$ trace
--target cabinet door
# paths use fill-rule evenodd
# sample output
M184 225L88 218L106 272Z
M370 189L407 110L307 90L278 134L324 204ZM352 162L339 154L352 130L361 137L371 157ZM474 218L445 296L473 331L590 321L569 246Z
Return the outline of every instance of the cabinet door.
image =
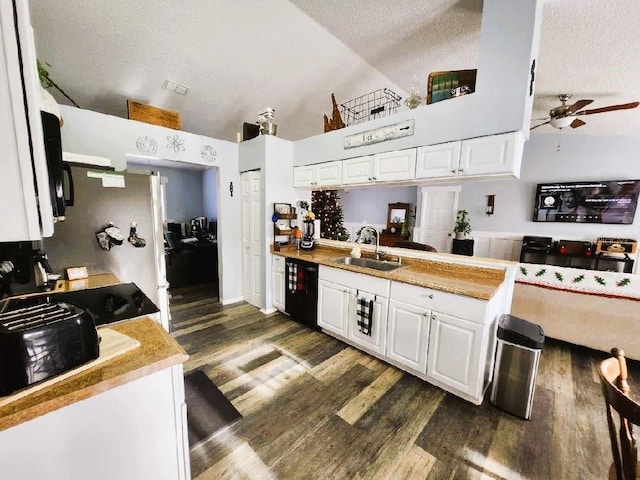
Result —
M519 177L524 139L519 131L505 134L494 135L466 140L462 141L459 175L463 176L491 174L510 174Z
M374 155L374 162L373 181L391 181L410 180L415 178L416 156L416 148L382 153Z
M426 373L428 339L429 335L429 318L430 312L421 307L402 303L391 299L389 303L389 309L387 335L386 356L393 360L421 373Z
M272 302L274 307L281 311L285 311L285 272L282 270L272 269Z
M350 295L350 300L348 330L348 338L355 343L383 356L385 352L385 340L387 328L388 299L365 292L358 291L357 294ZM373 308L371 326L371 334L369 335L361 332L357 322L359 318L357 314L358 308L357 301L359 297L374 301Z
M348 325L347 323L348 315L350 291L347 287L337 284L320 280L318 287L318 325L322 328L332 332L343 337L347 337Z
M466 393L475 397L481 394L483 377L479 374L481 368L484 369L485 360L481 356L484 329L482 325L449 315L432 312L428 356L427 377L439 383L447 385L460 392Z
M327 186L340 185L342 182L342 161L331 162L323 163L316 165L316 186Z
M429 178L452 177L457 176L460 157L460 153L461 141L455 141L446 143L421 147L417 148L416 178Z
M369 183L373 181L373 156L366 156L364 157L360 157L344 160L342 168L342 183L345 184Z
M310 187L315 186L316 178L315 176L316 172L315 166L311 165L307 166L294 167L294 187Z

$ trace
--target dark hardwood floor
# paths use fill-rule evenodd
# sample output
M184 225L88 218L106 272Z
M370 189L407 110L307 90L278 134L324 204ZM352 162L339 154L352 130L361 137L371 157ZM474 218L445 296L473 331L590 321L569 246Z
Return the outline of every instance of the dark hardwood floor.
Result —
M532 421L524 421L496 409L487 402L477 407L322 333L308 329L279 313L265 315L244 302L223 307L217 300L217 288L204 286L172 291L172 334L190 355L184 371L201 368L245 417L237 424L190 452L193 479L472 479L605 479L612 461L605 412L596 366L607 354L547 339L539 368ZM640 377L640 363L629 361L631 379Z

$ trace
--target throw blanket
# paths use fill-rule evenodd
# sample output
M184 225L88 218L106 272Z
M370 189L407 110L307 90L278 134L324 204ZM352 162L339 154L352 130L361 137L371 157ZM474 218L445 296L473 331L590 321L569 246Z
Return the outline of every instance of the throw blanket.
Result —
M588 270L547 265L520 263L516 271L516 282L525 284L529 284L551 289L571 291L580 293L610 297L640 300L640 276L626 273Z
M373 319L373 307L374 301L361 297L357 297L357 321L358 327L360 332L366 335L371 336L371 332Z

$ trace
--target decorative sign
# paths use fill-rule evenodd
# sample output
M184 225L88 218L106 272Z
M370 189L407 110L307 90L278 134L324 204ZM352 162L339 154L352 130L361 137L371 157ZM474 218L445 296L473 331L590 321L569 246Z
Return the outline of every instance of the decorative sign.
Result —
M382 142L407 136L410 136L414 134L415 122L413 118L405 121L371 130L366 131L356 134L349 135L344 138L344 148L348 149Z
M213 146L207 145L206 145L202 147L201 152L201 156L203 160L211 162L215 161L217 157L217 153Z

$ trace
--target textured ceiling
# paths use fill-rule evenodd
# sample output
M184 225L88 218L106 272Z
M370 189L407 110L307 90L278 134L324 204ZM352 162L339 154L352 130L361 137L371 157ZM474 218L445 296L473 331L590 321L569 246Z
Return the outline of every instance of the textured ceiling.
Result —
M254 122L258 111L267 106L275 107L279 136L293 140L322 133L322 115L331 113L330 93L335 92L339 103L385 86L406 97L416 78L423 96L430 71L471 68L477 65L481 12L481 0L402 0L393 3L386 0L289 0L193 0L187 1L155 0L86 2L81 0L31 0L31 6L38 57L51 64L50 75L83 108L124 117L128 98L181 112L183 130L233 141L243 121ZM637 87L640 76L640 2L633 0L548 0L544 6L533 118L545 117L558 102L556 95L571 92L573 99L594 98L593 108L639 100ZM640 108L583 117L587 125L570 133L640 136ZM190 87L186 97L162 89L165 78ZM554 132L552 127L544 126L538 132ZM67 101L51 90L61 104Z

